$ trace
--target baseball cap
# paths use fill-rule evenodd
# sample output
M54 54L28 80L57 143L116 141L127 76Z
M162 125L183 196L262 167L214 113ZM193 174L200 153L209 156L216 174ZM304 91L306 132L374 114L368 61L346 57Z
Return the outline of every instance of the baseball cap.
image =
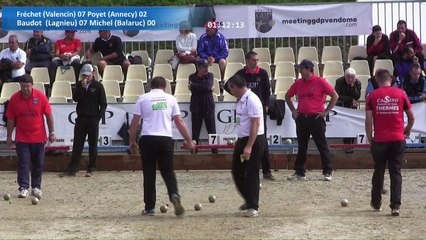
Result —
M65 30L65 33L73 33L77 32L77 30Z
M301 61L297 66L300 70L300 68L313 69L314 67L314 63L312 61L305 59Z
M91 64L85 64L81 69L81 74L84 75L91 75L94 70Z
M198 59L196 62L196 66L199 66L208 67L208 61L205 59Z

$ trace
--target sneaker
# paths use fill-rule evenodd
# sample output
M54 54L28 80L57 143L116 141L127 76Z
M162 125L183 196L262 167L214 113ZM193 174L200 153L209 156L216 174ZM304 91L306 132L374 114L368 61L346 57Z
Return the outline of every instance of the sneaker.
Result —
M150 216L154 216L155 214L155 209L151 209L147 210L144 209L142 212L142 215Z
M24 188L21 187L19 190L20 193L19 193L18 197L21 198L25 198L29 196L29 192L28 189Z
M400 210L398 209L392 209L391 211L391 215L394 216L400 216Z
M76 175L76 173L74 172L68 171L64 171L66 172L63 172L57 175L61 178L68 177L75 177Z
M90 171L86 172L85 177L92 177L93 176L93 172L88 172Z
M377 212L381 212L382 210L383 209L379 206L374 206L372 202L371 201L370 205L373 209L373 211Z
M38 188L33 188L31 194L31 195L36 197L40 199L42 195L42 191Z
M332 179L332 174L328 173L327 173L325 174L324 175L324 181L331 181Z
M298 174L299 173L294 173L294 174L288 177L287 176L287 180L306 180L306 176Z
M174 206L175 211L175 215L178 216L179 216L183 215L185 211L181 203L181 199L179 195L175 194L173 194L172 197L172 202Z
M247 206L245 202L244 204L242 204L239 208L240 211L244 211L247 210Z
M275 179L275 177L271 174L273 173L265 173L267 174L263 174L263 179L265 179L274 181Z
M259 212L257 210L253 209L249 209L245 212L244 216L247 217L255 217L259 216Z

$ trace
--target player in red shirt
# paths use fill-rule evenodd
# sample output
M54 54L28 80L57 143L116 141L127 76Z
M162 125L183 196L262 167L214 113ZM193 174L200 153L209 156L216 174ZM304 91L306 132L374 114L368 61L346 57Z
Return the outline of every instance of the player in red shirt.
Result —
M52 112L49 102L44 93L33 88L33 80L30 75L26 74L19 78L21 90L13 95L10 99L6 114L7 119L7 146L12 147L12 132L16 126L15 142L18 161L18 175L17 180L19 187L19 198L26 198L29 194L29 185L30 181L29 172L31 162L31 180L32 194L36 196L41 195L41 188L42 174L44 163L44 148L47 140L44 119L45 115L49 133L49 141L53 143L56 139L54 131L54 124Z
M374 171L372 179L371 206L377 211L381 211L381 194L383 186L386 164L388 164L391 186L390 208L393 216L399 216L400 214L402 179L401 172L405 148L405 137L409 136L412 127L414 123L414 116L412 111L410 102L404 91L398 88L391 87L392 78L389 72L384 69L380 69L375 72L375 77L379 87L368 95L366 102L366 111L365 128L368 140L371 144L371 152L374 162ZM404 129L404 117L403 112L407 113L408 122ZM373 123L374 125L374 137L373 134Z
M285 96L285 99L296 123L296 131L298 143L298 151L295 166L295 173L287 178L289 180L306 180L304 165L307 155L308 144L311 134L320 154L322 164L324 179L326 181L332 181L332 172L329 149L325 134L326 128L325 118L335 105L338 99L338 94L330 84L324 79L314 74L314 65L312 61L308 60L303 60L299 65L299 69L302 79L297 79L287 92ZM293 96L298 95L298 105L296 109L293 103ZM327 95L331 97L327 108L323 107Z

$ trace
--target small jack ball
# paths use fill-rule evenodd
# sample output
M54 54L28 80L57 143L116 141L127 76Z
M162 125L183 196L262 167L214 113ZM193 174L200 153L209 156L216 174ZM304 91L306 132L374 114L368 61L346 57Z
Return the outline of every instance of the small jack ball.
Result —
M197 212L198 211L202 209L202 205L203 204L198 203L194 204L194 208Z

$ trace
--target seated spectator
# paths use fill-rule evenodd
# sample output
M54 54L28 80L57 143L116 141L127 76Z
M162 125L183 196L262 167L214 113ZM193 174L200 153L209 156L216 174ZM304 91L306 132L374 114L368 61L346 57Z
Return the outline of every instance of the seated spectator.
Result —
M406 93L410 101L410 103L415 103L423 101L426 99L426 90L425 77L421 74L422 70L418 64L412 64L409 69L409 73L404 79L402 83L402 88Z
M409 74L409 70L411 65L414 64L418 64L419 66L419 60L411 46L407 45L408 46L405 46L402 52L402 57L400 61L395 65L394 76L397 77L397 81L398 87L401 87L401 83L405 76Z
M423 49L419 39L415 32L411 29L407 29L407 23L403 20L399 20L397 24L397 30L393 31L390 35L390 47L392 54L392 58L395 65L401 60L403 53L403 49L407 46L411 46L414 51L416 56L419 60L419 64L424 71L424 56L422 53Z
M32 67L45 67L50 69L51 62L52 58L51 54L52 50L52 45L51 40L43 36L43 31L39 30L33 30L33 37L29 39L26 43L26 50L27 56L29 60L25 66L25 71L30 74Z
M51 84L55 80L57 67L60 66L73 66L75 73L76 79L77 81L79 77L80 67L80 57L82 46L81 40L75 38L75 34L76 30L65 30L65 38L57 40L55 44L55 57L52 61L51 68Z
M372 33L368 36L367 41L367 60L369 64L370 71L371 71L370 75L373 75L372 71L373 71L374 64L377 58L378 59L391 59L390 48L390 42L388 36L382 33L382 29L379 25L375 25L372 29Z
M25 75L25 64L27 60L26 54L23 50L19 48L19 44L17 35L10 35L8 43L10 47L5 49L0 52L0 86L5 82L13 81L14 82L19 82L19 77Z
M366 97L365 95L366 99L368 95L374 90L378 88L379 88L378 84L375 78L375 76L373 76L368 80L368 84L366 90ZM398 80L394 77L392 77L391 87L392 86L398 88L399 88L397 81ZM379 68L375 71L378 72L380 70L384 70L381 68Z
M130 63L125 57L123 51L123 47L122 42L120 37L111 34L110 30L100 30L99 33L100 36L96 39L91 49L86 50L86 57L89 59L93 53L98 52L98 51L102 53L103 57L99 59L98 63L91 63L93 64L97 64L99 71L102 75L106 65L121 65L124 74L126 74L128 67Z
M358 106L358 101L360 97L361 93L361 83L356 77L356 71L351 68L347 68L344 75L336 80L335 89L339 96L336 106L340 106L343 107L356 109Z
M219 33L217 28L217 24L213 23L214 22L210 22L206 24L206 33L202 34L198 42L197 50L199 57L207 60L210 66L214 63L218 63L219 65L222 77L223 79L224 72L227 64L226 59L229 53L227 43L225 38L223 34Z
M361 95L361 83L356 77L356 72L353 68L348 68L345 72L344 76L341 77L336 80L335 89L339 97L335 105L347 108L357 109L358 105L358 101ZM352 144L355 142L355 138L344 138L343 141L344 144ZM345 153L353 153L353 148L345 148Z
M176 44L177 52L176 57L173 58L172 66L174 70L177 69L177 65L180 63L196 63L197 47L197 39L195 34L191 32L192 28L188 21L182 21L179 25L179 30L180 34L178 36L176 40Z

